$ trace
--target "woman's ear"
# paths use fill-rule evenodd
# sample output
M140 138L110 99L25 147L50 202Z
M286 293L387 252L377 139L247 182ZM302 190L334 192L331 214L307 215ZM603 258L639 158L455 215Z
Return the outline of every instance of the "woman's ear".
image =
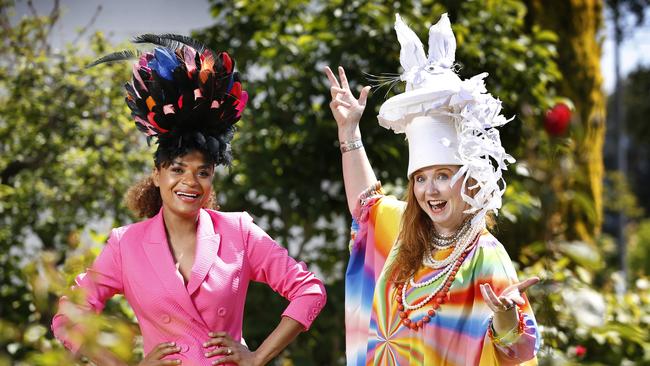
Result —
M160 170L156 167L155 166L151 176L153 182L156 187L159 187L160 185L159 181L160 177Z

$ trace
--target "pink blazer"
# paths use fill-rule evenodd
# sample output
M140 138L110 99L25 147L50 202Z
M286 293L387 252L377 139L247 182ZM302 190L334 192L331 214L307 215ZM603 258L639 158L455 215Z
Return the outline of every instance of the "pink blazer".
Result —
M85 310L101 312L107 300L117 293L123 294L137 317L144 342L144 353L149 353L158 343L175 341L182 351L166 358L181 358L183 365L208 365L217 358L206 359L202 343L209 339L209 331L226 331L236 340L241 340L244 305L249 281L263 282L290 301L283 314L301 323L308 329L325 304L326 298L324 286L305 266L288 256L287 250L276 243L260 228L252 222L252 218L246 213L227 213L210 210L201 210L198 223L195 261L187 286L175 266L166 238L162 210L154 218L112 230L106 246L91 267L76 278L75 290L82 289L87 293ZM69 320L65 313L69 301L63 296L59 304L59 310L52 322L53 333L71 351L76 352L79 347L64 329Z

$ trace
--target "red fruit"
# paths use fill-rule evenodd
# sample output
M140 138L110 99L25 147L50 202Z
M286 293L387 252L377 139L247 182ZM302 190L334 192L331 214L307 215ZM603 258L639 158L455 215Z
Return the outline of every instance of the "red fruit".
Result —
M563 103L558 103L551 109L546 113L544 120L544 127L547 132L552 136L560 136L566 133L571 119L571 111L567 105Z
M577 357L581 357L585 355L587 350L586 347L585 347L581 345L577 345L575 348L575 353Z

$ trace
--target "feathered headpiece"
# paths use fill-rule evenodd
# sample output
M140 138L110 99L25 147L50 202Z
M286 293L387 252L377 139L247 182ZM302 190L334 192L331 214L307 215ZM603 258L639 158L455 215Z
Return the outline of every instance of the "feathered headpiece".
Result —
M234 69L234 62L225 51L217 54L198 41L188 37L172 34L157 35L146 34L134 38L133 43L150 43L158 46L152 52L128 51L116 52L98 59L92 63L88 67L103 63L138 58L138 62L133 65L133 74L131 82L124 84L127 92L126 102L131 111L137 128L147 136L147 142L156 137L159 144L155 157L157 164L161 158L181 155L188 150L188 146L197 147L208 153L211 160L216 164L229 165L232 158L230 144L235 129L234 124L239 120L248 100L248 95L242 88L238 73Z
M456 47L456 42L447 14L443 14L438 23L429 28L429 56L425 56L423 45L415 33L396 15L395 29L401 46L400 62L405 71L400 78L406 82L406 91L389 99L381 106L378 117L380 125L397 133L405 133L409 144L409 159L408 176L419 169L434 165L460 165L461 167L451 180L452 185L462 180L461 196L472 207L465 212L475 214L474 222L478 222L489 211L496 212L501 206L506 184L502 176L502 170L506 170L507 163L516 161L503 149L497 128L509 122L501 113L501 102L487 92L484 82L487 72L462 81L453 69ZM472 196L465 194L465 188L475 190Z

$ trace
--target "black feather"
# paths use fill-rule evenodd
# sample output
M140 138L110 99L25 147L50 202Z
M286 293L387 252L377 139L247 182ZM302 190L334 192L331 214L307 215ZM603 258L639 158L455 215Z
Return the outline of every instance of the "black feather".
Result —
M95 66L102 63L107 63L139 58L142 52L138 50L123 50L106 55L95 60L85 67L88 68Z
M131 83L127 82L124 86L128 94L135 100L139 97L139 95L136 91Z
M195 49L200 55L206 50L208 50L215 56L213 51L211 50L203 43L190 37L176 34L163 34L159 35L151 34L142 34L144 35L137 36L132 39L132 43L149 43L175 50L179 48L183 45L186 45Z

